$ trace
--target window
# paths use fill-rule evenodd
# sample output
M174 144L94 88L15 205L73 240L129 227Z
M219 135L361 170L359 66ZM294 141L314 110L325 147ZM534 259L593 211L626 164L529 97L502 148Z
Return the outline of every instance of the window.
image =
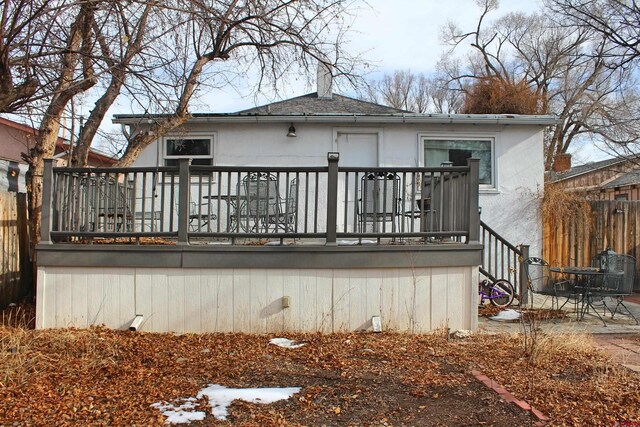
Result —
M424 163L426 167L439 167L444 162L452 162L453 166L467 166L467 158L476 158L480 159L479 166L479 176L480 184L489 185L493 185L493 139L447 139L423 138L424 152Z
M620 194L616 194L614 198L617 201L628 201L628 194L626 193L618 193Z
M188 158L192 159L191 165L212 165L213 156L212 143L213 138L208 137L204 138L169 138L165 139L165 166L177 166L180 158Z

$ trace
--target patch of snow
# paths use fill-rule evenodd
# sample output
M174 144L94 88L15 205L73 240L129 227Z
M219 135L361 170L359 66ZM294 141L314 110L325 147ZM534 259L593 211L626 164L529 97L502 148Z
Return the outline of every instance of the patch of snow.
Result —
M251 388L241 389L227 388L223 386L215 384L211 384L198 392L197 397L178 399L185 403L177 406L167 402L160 402L152 404L151 406L161 411L166 418L165 424L180 424L203 420L206 415L204 411L195 411L196 402L203 397L207 397L210 405L212 414L219 420L225 420L228 415L228 407L235 400L242 400L251 403L269 404L277 401L289 399L293 395L300 391L301 387L275 388Z
M274 338L270 340L270 344L286 348L290 348L293 349L301 347L305 345L304 343L297 343L294 341L290 340L286 338Z
M450 335L454 338L463 339L471 337L473 333L469 330L458 330L453 333Z
M178 406L172 404L167 402L160 402L152 404L151 406L161 411L164 416L167 417L165 421L166 424L178 424L189 423L192 421L197 421L204 420L206 414L202 411L194 411L197 399L193 398L181 399L184 403Z
M197 396L199 398L206 396L212 409L212 413L218 420L225 420L228 415L228 407L233 401L237 399L252 403L266 404L288 399L293 395L300 391L301 387L277 388L255 388L239 389L227 388L220 385L212 384L200 391Z
M490 317L491 320L506 320L506 321L519 319L521 316L521 312L512 309L509 309L501 311L495 316Z

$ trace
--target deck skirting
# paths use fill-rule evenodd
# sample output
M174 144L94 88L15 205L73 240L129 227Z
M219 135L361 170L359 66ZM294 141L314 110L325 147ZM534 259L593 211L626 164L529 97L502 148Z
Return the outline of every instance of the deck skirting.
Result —
M308 248L304 250L267 247L248 249L177 247L165 248L134 246L123 252L106 245L56 245L38 247L37 328L85 327L102 324L114 329L127 329L137 314L144 317L140 331L278 333L287 331L334 332L370 329L372 316L380 316L383 329L420 333L443 327L474 330L477 326L477 285L481 245L436 245L430 250L412 250L406 247ZM271 258L269 269L264 265Z

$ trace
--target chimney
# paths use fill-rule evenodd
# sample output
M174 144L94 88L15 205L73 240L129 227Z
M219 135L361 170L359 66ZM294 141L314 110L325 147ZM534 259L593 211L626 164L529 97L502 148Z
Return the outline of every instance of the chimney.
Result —
M558 172L562 172L571 169L571 154L567 153L562 153L556 155L554 159L553 167L553 171Z
M332 99L332 77L331 70L323 63L321 61L318 65L317 74L317 95L319 99Z

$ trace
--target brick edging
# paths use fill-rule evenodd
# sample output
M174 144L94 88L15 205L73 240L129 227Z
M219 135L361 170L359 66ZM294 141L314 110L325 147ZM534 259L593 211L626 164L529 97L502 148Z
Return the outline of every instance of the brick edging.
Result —
M539 420L534 424L540 427L544 426L551 420L541 412L526 402L517 398L502 386L477 370L472 370L471 373L475 378L497 393L505 402L514 404L523 410L534 415Z

